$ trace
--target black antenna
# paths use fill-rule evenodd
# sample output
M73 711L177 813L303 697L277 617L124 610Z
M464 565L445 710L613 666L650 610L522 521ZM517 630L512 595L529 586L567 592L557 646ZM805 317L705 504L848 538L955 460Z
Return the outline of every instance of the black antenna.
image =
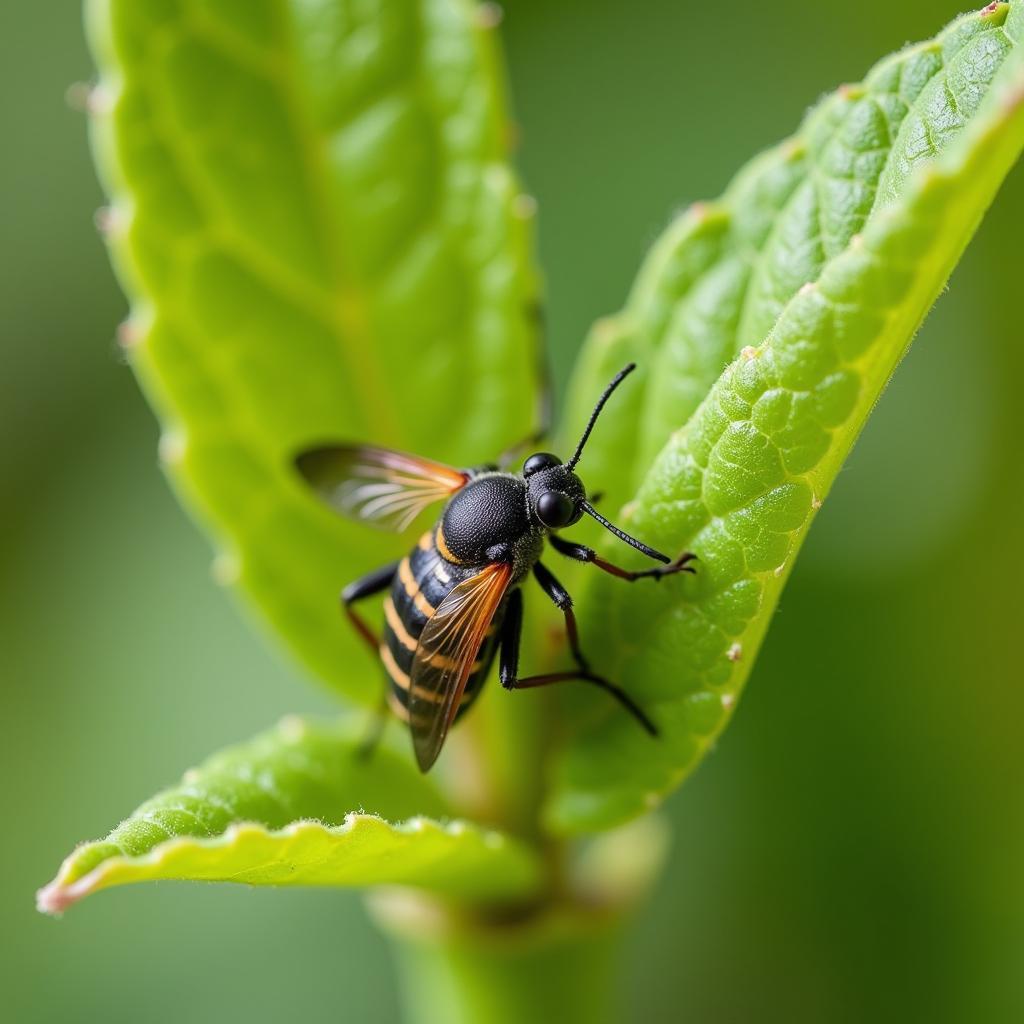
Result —
M597 512L585 499L582 503L583 510L620 539L646 555L665 564L669 564L672 560L665 555L635 539L611 523ZM630 366L620 377L627 372Z
M565 466L572 471L579 460L583 449L592 431L598 417L608 399L624 378L630 374L636 367L636 363L630 363L618 372L606 388L596 405L591 415L588 423L573 455ZM610 524L606 524L610 528Z

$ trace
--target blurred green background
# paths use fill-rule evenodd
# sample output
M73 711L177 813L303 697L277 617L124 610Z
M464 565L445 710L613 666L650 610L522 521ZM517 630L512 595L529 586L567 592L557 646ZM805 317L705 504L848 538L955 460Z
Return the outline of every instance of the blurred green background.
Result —
M630 1021L1007 1021L1024 1019L1024 695L1020 657L1024 558L1021 540L1024 346L1019 315L1024 169L1016 171L878 409L801 557L737 718L715 754L669 806L677 834L669 871L633 929L629 974ZM386 945L365 920L356 894L166 884L107 892L56 922L35 914L31 896L77 840L98 836L143 798L218 746L246 737L290 710L329 710L333 703L255 634L209 577L209 548L174 502L155 462L157 428L112 340L124 307L91 220L101 198L87 154L85 119L64 104L66 86L91 75L76 2L0 4L2 368L0 372L0 645L4 699L0 744L5 841L0 852L0 1016L17 1021L396 1020L397 1002ZM676 207L717 193L744 159L791 131L814 96L862 73L877 56L936 31L960 6L934 0L808 6L802 1L711 3L514 0L503 25L522 140L521 168L541 207L541 255L548 279L553 355L560 383L590 321L619 307L642 254Z

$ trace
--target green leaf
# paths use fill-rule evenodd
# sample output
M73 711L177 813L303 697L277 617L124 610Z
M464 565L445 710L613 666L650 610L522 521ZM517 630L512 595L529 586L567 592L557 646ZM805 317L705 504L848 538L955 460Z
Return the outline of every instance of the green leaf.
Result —
M629 500L670 435L689 419L727 363L745 347L760 345L786 304L804 284L817 279L827 261L842 252L875 211L899 198L912 171L950 144L977 109L1012 44L1007 29L1008 4L958 19L935 39L909 48L878 63L861 84L844 86L813 108L796 135L752 160L717 201L696 203L672 224L654 246L640 271L625 310L596 324L580 356L569 393L566 438L576 438L604 384L628 359L636 359L639 370L616 398L616 411L589 442L585 464L588 487L605 492L610 505Z
M1024 35L1024 3L997 4L957 21L933 42L913 47L875 67L862 86L846 87L811 114L796 140L758 160L740 176L722 203L691 210L656 248L624 317L592 341L581 372L598 378L628 355L653 366L632 442L646 449L675 427L624 516L633 532L664 550L692 549L700 556L698 577L627 588L615 580L592 578L579 619L595 660L641 701L664 732L660 742L650 742L625 715L608 715L583 727L560 760L547 817L553 828L569 831L606 827L654 805L690 772L725 726L760 645L799 546L872 408L1024 144L1024 59L1017 43ZM691 409L713 367L738 353L692 416ZM610 442L602 455L610 461L620 437Z
M359 728L346 723L328 727L289 717L281 726L242 745L223 751L183 777L181 783L146 802L103 840L79 846L63 864L56 878L38 894L39 908L58 913L87 895L110 886L159 879L219 880L257 885L354 886L389 884L413 886L445 896L490 901L529 894L539 883L540 867L533 853L515 839L460 821L442 823L423 816L447 817L448 807L434 786L413 767L408 757L382 745L370 760L358 756Z
M336 593L353 575L395 557L395 544L336 518L304 490L289 464L296 449L329 438L368 440L459 463L479 461L528 433L533 412L536 282L530 259L531 209L507 163L508 126L495 39L471 0L397 0L351 6L332 0L209 0L89 0L88 25L101 80L93 134L96 157L113 205L105 219L115 265L134 306L122 333L129 357L165 427L161 453L185 501L218 538L217 577L237 584L309 667L357 700L376 701L380 686L372 674L347 671L351 659L366 657L337 615Z

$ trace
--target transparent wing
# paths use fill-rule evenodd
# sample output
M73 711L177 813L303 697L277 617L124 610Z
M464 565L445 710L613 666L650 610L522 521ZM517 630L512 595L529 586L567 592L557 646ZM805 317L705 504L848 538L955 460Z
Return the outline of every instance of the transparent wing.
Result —
M493 618L506 592L511 576L511 567L501 562L488 566L453 589L443 600L421 633L411 668L408 710L415 754L420 768L425 772L432 766L438 755L457 712L463 692Z
M467 482L469 474L442 463L387 449L364 445L329 445L306 450L297 456L295 464L301 474L320 496L338 512L361 523L396 532L404 531L424 508L435 502L447 499Z

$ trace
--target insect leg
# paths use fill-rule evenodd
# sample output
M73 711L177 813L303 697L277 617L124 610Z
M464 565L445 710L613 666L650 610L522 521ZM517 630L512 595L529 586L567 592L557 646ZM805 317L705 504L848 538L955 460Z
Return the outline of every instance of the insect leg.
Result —
M686 551L670 564L640 571L630 571L617 566L598 556L593 549L583 545L567 541L552 534L548 538L553 548L565 556L584 563L591 563L606 573L631 582L644 578L651 578L658 580L664 576L672 575L679 572L695 573L696 571L689 563L697 559L697 555Z
M542 563L537 562L533 569L536 580L547 595L562 612L564 616L567 636L573 657L582 671L589 671L589 665L580 647L576 620L571 595L549 570Z
M347 585L341 592L340 601L345 614L357 632L371 648L376 656L381 642L366 622L352 606L357 601L381 592L391 585L400 563L396 561L380 568Z
M564 681L577 680L587 682L604 690L617 700L651 736L658 736L658 730L640 707L619 687L605 679L585 669L518 678L518 669L522 619L522 600L521 591L517 590L510 595L501 632L499 662L499 677L502 687L511 690L536 688Z
M379 640L365 621L352 606L357 601L381 592L391 585L400 562L395 562L374 571L346 586L341 593L341 603L346 615L360 636L370 645L376 657L379 647ZM385 687L381 692L380 704L372 714L366 734L356 750L356 757L361 760L370 759L382 736L389 714Z
M521 589L515 589L509 597L499 639L499 679L502 686L508 689L515 688L519 659L523 612Z

